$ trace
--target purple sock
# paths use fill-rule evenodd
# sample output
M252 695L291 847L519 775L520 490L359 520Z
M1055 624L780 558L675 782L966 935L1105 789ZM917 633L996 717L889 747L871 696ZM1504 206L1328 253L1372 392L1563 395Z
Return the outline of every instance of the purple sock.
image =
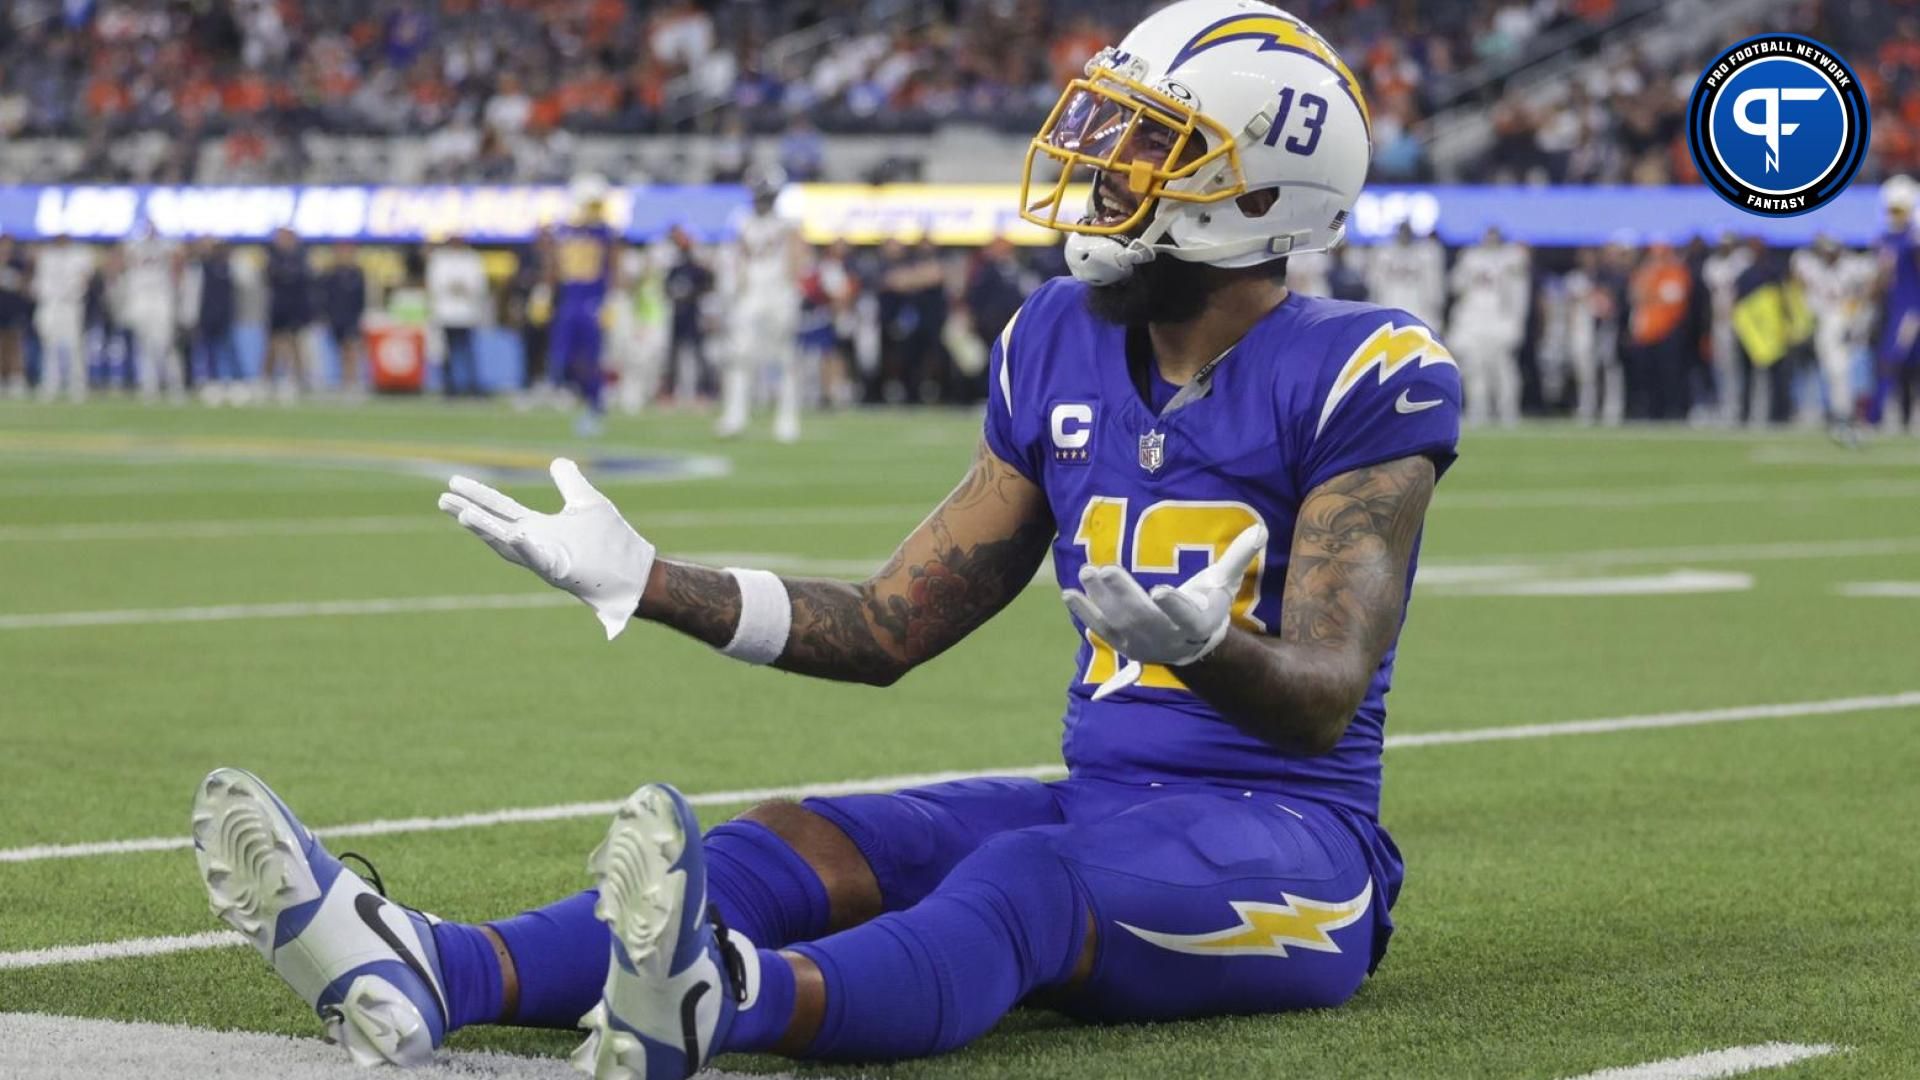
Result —
M772 949L758 949L757 953L760 972L759 986L752 1005L738 1012L721 1048L721 1052L758 1052L770 1049L782 1038L792 1017L795 1001L795 978L789 961Z
M751 821L730 821L708 831L703 842L708 874L709 896L726 925L739 931L758 946L771 950L824 936L829 924L829 896L817 873L794 849L767 827Z
M503 939L514 962L520 991L517 1013L507 1022L530 1027L574 1028L599 999L606 975L610 948L610 932L592 914L598 891L588 890L554 903L490 925Z
M448 1011L448 1031L475 1024L493 1023L499 1020L503 1002L503 984L498 959L491 943L477 926L443 921L432 927Z
M597 416L604 413L603 392L605 379L603 370L598 360L582 360L579 366L579 385L588 411Z

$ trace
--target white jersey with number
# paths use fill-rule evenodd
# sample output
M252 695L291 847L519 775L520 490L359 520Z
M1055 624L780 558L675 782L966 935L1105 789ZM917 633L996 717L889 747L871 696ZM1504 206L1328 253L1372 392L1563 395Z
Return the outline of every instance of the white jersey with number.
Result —
M174 317L177 284L175 271L178 248L173 241L152 235L128 241L123 248L124 267L120 282L121 315L129 322L172 324Z
M38 308L80 309L84 303L87 286L96 265L95 253L91 247L75 242L66 242L42 249L35 256L32 289Z
M1450 324L1456 333L1481 334L1517 344L1522 336L1528 312L1530 266L1527 251L1518 245L1504 243L1496 245L1474 245L1461 253L1451 273L1451 283L1455 299Z
M760 214L749 212L739 219L734 268L737 293L743 303L766 305L789 303L798 306L800 294L790 253L797 237L797 224L774 213Z
M1818 326L1850 330L1860 322L1877 269L1872 260L1843 251L1831 261L1810 249L1795 252L1790 261L1791 273L1801 284L1808 309Z
M1367 262L1367 282L1369 302L1386 307L1402 309L1422 320L1440 334L1443 323L1445 300L1445 255L1440 245L1429 237L1402 244L1396 240L1377 245L1370 250Z

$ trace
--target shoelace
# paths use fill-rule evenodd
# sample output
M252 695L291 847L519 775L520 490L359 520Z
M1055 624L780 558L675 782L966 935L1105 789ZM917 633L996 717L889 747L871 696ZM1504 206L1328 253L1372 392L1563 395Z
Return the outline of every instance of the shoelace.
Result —
M745 963L738 946L732 941L730 932L716 905L708 904L707 917L716 932L716 941L728 972L732 995L737 1005L745 1003L747 995ZM381 897L397 904L388 896L383 877L370 859L356 852L342 851L335 857L343 863L350 859L366 870L364 876ZM407 911L426 916L417 909L401 904Z
M336 858L343 863L350 859L356 862L365 869L365 873L361 876L368 879L377 893L383 898L389 899L383 880L379 872L372 862L364 856L356 852L348 851L343 851Z
M343 851L335 857L343 863L350 859L359 864L366 871L361 876L367 880L381 897L415 915L432 922L438 921L433 917L421 910L392 899L386 890L382 876L370 859L356 852Z
M709 903L707 911L708 920L716 931L716 940L728 973L731 991L737 1005L743 1005L747 997L745 963L737 945L732 942L729 930L717 907Z

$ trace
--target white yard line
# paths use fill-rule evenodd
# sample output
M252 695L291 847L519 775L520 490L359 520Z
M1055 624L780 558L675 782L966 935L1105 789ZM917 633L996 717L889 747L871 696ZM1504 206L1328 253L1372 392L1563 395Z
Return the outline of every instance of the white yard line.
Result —
M1920 690L1899 693L1790 703L1768 704L1650 714L1600 719L1408 734L1387 737L1385 745L1388 750L1432 746L1694 726L1752 720L1816 716L1920 707Z
M0 542L60 542L245 538L314 535L414 533L447 530L453 524L437 513L425 511L417 514L376 516L263 518L190 521L135 521L0 526ZM917 521L929 508L918 503L834 508L818 506L649 511L643 519L649 529L688 527L819 526Z
M65 1080L72 1077L142 1076L163 1080L255 1080L261 1076L288 1080L364 1080L369 1071L353 1064L342 1049L316 1039L252 1032L217 1031L184 1026L19 1013L0 1013L0 1074L15 1080ZM560 1080L577 1078L565 1058L521 1056L492 1051L442 1051L432 1065L406 1072L409 1080ZM709 1070L699 1074L705 1080L782 1080L790 1074L752 1076Z
M0 632L95 627L358 616L366 616L563 607L576 602L564 592L548 591L495 594L465 594L324 601L308 601L0 614ZM750 565L778 571L841 576L865 574L877 566L881 560L820 559L776 553L696 553L687 557L699 562Z
M1772 1042L1730 1048L1631 1066L1611 1068L1581 1075L1571 1080L1714 1080L1782 1066L1843 1051L1847 1048L1826 1044L1801 1044Z
M96 944L60 946L0 954L0 971L76 964L107 960L169 954L246 944L246 939L233 931L214 931L196 934L129 939Z
M1732 484L1495 491L1442 491L1432 504L1437 511L1476 509L1564 508L1626 509L1695 505L1843 499L1909 499L1920 494L1920 481L1892 479L1793 484Z
M417 476L367 470L312 473L286 471L283 465L281 472L254 476L157 477L153 478L85 477L66 479L38 479L0 480L0 497L113 497L256 492L260 493L305 492L332 490L394 492L431 491L431 482Z
M1920 581L1874 581L1844 583L1836 587L1835 591L1840 595L1852 597L1881 598L1920 599Z
M0 631L277 619L399 614L498 609L544 608L577 602L563 592L548 592L363 599L357 600L248 604L36 613L0 616Z
M1515 567L1507 579L1458 580L1444 584L1435 583L1431 587L1441 595L1456 596L1566 597L1634 597L1750 591L1754 584L1753 575L1743 573L1719 571L1677 570L1662 574L1613 577L1602 576L1563 578L1535 577L1524 572L1524 568Z
M1422 571L1430 567L1545 566L1589 566L1593 567L1721 562L1787 561L1809 559L1893 556L1920 553L1920 537L1899 537L1812 541L1795 541L1664 547L1640 547L1487 555L1471 560L1423 560Z
M1736 591L1752 587L1750 576L1681 570L1662 576L1609 579L1541 579L1545 571L1557 566L1609 567L1685 560L1718 561L1885 555L1920 550L1920 539L1814 546L1806 554L1727 548L1661 549L1578 552L1532 560L1516 557L1514 562L1428 564L1416 584L1423 594L1439 596L1490 595L1644 595ZM0 614L0 632L74 628L355 616L371 616L560 607L572 602L565 594L525 592L280 602ZM852 578L867 574L884 562L884 557L837 559L764 552L696 552L682 556L692 561L717 565L745 565L774 571ZM1042 565L1029 587L1055 588L1051 566ZM1891 592L1856 595L1905 595Z
M902 789L982 776L1052 778L1065 774L1060 765L1042 764L997 769L929 772L763 788L713 791L688 795L688 801L696 806L732 806L778 799L800 799ZM448 816L383 819L315 828L320 837L335 838L440 831L521 823L545 822L609 815L620 805L618 800L494 810ZM180 835L76 844L0 849L0 864L169 850L187 850L191 839Z

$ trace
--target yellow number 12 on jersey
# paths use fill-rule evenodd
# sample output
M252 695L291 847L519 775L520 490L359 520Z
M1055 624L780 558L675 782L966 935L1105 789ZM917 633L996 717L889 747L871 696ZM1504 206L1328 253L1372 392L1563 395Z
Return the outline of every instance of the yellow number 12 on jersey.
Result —
M1234 501L1197 501L1165 500L1149 504L1140 514L1133 531L1131 551L1123 564L1128 504L1127 498L1094 496L1086 504L1073 541L1085 549L1087 562L1096 565L1124 565L1135 574L1177 574L1182 551L1205 551L1210 561L1218 559L1235 537L1254 524L1265 524L1253 507ZM1267 627L1250 613L1259 598L1265 552L1256 555L1243 580L1231 611L1235 626L1262 633ZM1119 663L1117 651L1090 631L1085 634L1093 652L1082 681L1098 685L1116 673ZM1144 665L1138 685L1144 688L1185 690L1184 684L1164 665Z

